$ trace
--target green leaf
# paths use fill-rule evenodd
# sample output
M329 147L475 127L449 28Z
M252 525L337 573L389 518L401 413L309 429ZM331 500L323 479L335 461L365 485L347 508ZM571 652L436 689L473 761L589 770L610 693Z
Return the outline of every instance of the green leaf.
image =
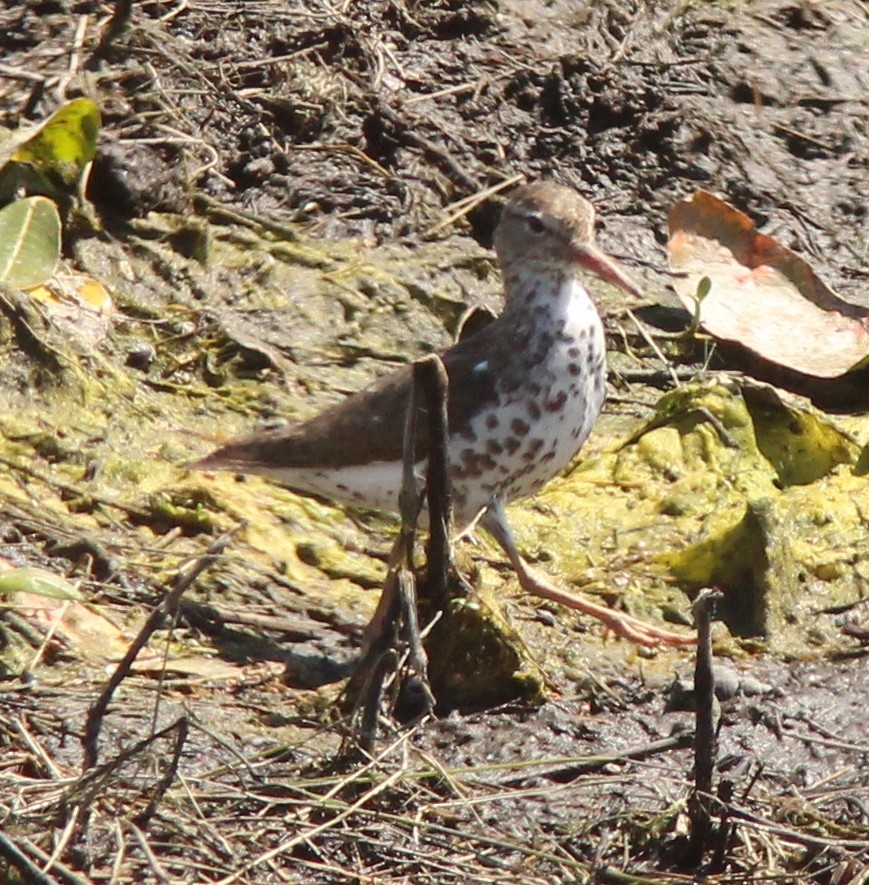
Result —
M705 299L711 290L712 284L711 279L707 276L703 276L698 283L695 298L698 303Z
M12 157L13 161L30 164L44 174L55 173L69 186L77 181L85 167L94 158L101 119L99 108L91 99L81 98L69 102L52 115L40 128L37 134L16 151Z
M17 592L24 592L56 599L82 601L83 597L76 588L65 579L46 570L34 567L22 567L12 569L0 574L0 596L7 595Z
M60 255L61 223L57 208L51 200L39 195L14 202L0 210L0 282L19 289L39 285L51 278L57 266Z

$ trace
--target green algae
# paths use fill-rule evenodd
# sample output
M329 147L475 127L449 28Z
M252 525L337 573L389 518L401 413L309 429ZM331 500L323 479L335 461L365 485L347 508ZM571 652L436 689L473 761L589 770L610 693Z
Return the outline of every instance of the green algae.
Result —
M499 613L498 608L484 596L473 599L453 598L425 641L429 660L429 679L436 698L445 710L455 708L467 710L490 708L515 700L531 702L543 700L544 686L542 673L525 650L521 637Z
M778 482L782 487L810 484L830 474L838 464L856 465L858 450L857 442L815 410L789 407L772 388L745 386L741 392L752 421L758 450L775 471Z
M766 638L769 649L797 655L807 644L834 644L838 635L831 617L818 619L817 612L857 600L865 591L865 577L858 566L867 553L866 517L869 489L856 475L860 449L851 432L799 399L744 380L722 381L689 384L661 398L654 415L619 449L605 451L561 481L554 482L539 496L537 514L547 503L558 516L557 530L549 517L532 516L534 537L548 547L558 572L569 581L605 592L616 578L620 580L619 595L631 611L644 615L669 609L687 618L686 600L702 586L716 586L726 594L720 613L734 636Z

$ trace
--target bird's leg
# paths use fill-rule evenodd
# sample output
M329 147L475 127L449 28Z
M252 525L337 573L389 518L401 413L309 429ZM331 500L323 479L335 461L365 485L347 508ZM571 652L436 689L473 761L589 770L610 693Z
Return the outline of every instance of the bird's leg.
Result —
M696 645L696 637L668 630L638 619L559 588L542 575L533 570L520 554L508 523L502 501L496 501L485 511L479 523L489 532L506 554L517 574L521 586L528 594L557 602L595 618L616 634L638 645L653 647L661 645L678 646Z

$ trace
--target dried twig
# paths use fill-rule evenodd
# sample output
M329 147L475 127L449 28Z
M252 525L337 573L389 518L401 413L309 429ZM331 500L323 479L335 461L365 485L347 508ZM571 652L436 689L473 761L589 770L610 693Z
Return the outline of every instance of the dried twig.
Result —
M360 726L355 736L360 747L368 753L373 751L377 718L388 674L403 664L394 648L400 638L406 646L406 663L425 712L433 710L434 699L428 684L427 662L419 630L413 560L416 526L422 504L415 470L418 420L424 409L427 418L428 454L427 494L430 529L428 549L428 588L430 607L437 611L445 604L450 561L451 506L448 469L447 376L439 357L431 355L414 363L413 385L404 428L403 479L399 498L402 526L390 556L390 565L383 593L368 629L362 660L347 690L347 696L357 698L357 707L360 711ZM396 699L409 682L400 679L393 695Z
M33 885L58 885L58 880L43 872L15 843L10 837L0 831L0 855L7 861L9 865L20 873L23 881Z
M711 834L711 820L714 798L712 794L713 774L716 756L716 714L715 679L712 665L711 616L715 602L723 596L720 592L705 588L698 595L693 605L698 633L694 683L694 691L696 702L695 763L695 784L689 807L691 822L691 834L688 852L690 864L695 865L701 862Z
M121 35L129 23L133 5L133 0L115 0L113 12L96 48L88 62L87 67L92 70L96 68L99 61L105 58L111 46L117 37Z
M425 392L428 421L428 453L427 496L429 519L429 539L427 549L427 597L432 609L436 611L443 610L447 602L447 584L451 563L450 538L452 527L452 509L448 449L448 378L443 364L439 357L433 355L418 361L414 366L414 380Z
M153 611L131 644L101 693L88 712L83 743L84 747L83 772L87 771L98 762L98 741L101 724L115 691L130 672L133 663L152 635L159 627L167 615L175 612L182 594L199 575L203 571L214 563L238 530L237 528L216 539L209 547L207 551L179 573L173 588Z

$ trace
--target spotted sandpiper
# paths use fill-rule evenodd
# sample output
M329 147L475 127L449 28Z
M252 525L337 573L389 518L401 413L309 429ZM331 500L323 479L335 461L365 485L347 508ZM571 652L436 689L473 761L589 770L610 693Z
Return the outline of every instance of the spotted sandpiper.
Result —
M623 271L594 245L594 208L574 190L542 180L516 189L504 207L495 236L495 248L504 281L504 310L497 320L439 354L448 374L449 464L456 528L465 531L478 520L506 552L525 591L591 615L622 636L641 645L687 645L694 638L652 625L565 591L531 569L519 553L503 509L508 501L533 494L572 460L591 431L604 403L606 377L604 332L600 316L581 279L586 270L638 297L639 291ZM411 367L407 365L306 422L278 431L257 433L228 443L192 466L201 469L225 469L264 475L295 491L375 509L397 511L402 477L402 428L413 382ZM417 446L420 474L425 470L425 434L422 426Z

